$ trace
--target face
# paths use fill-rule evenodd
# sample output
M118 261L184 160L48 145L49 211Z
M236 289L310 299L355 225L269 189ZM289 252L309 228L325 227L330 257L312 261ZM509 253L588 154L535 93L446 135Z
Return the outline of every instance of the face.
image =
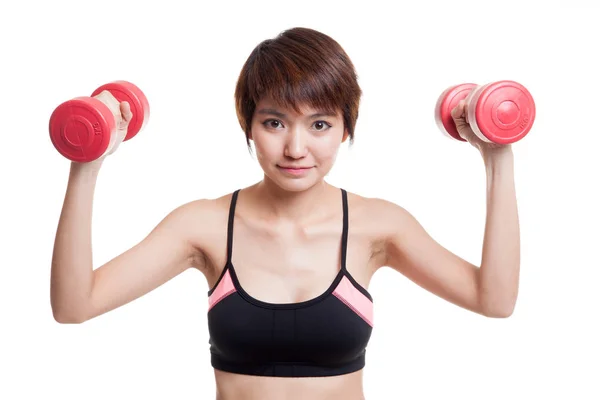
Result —
M305 106L300 109L301 113L279 107L273 102L268 99L263 99L257 104L253 118L250 138L254 143L258 161L265 173L265 178L271 180L284 190L293 191L300 191L308 189L323 179L333 167L340 144L346 140L347 132L344 128L343 117L340 111L335 115L330 115L322 111Z

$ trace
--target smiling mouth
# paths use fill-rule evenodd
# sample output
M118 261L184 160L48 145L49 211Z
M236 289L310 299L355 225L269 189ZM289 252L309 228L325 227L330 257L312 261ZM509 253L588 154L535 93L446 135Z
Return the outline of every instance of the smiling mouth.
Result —
M302 175L314 167L303 167L285 166L277 165L278 169L279 169L288 174L297 175Z
M279 168L293 170L300 170L313 168L311 167L293 166L286 166L278 165Z

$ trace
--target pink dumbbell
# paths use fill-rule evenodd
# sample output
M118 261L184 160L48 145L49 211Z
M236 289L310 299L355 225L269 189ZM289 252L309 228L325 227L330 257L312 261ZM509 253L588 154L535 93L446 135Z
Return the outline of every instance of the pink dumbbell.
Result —
M106 153L115 134L117 128L115 119L110 109L102 102L94 97L105 90L109 92L120 102L128 101L133 115L124 141L128 141L144 128L149 118L149 103L143 92L136 86L129 82L120 80L108 83L97 88L90 97L84 96L74 98L59 105L53 112L50 118L49 127L51 141L58 152L71 161L82 162L94 161Z
M522 85L513 81L504 80L480 86L470 83L452 86L443 91L436 102L435 113L436 124L443 133L452 138L464 141L459 135L451 115L451 111L461 100L465 99L467 106L467 121L475 134L483 141L499 144L508 144L516 142L528 134L533 124L535 117L535 103L529 91Z

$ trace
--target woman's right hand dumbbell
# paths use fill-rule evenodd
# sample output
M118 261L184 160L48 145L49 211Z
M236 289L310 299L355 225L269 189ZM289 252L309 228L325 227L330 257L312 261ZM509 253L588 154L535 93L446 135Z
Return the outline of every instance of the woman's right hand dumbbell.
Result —
M126 141L132 138L146 125L149 115L149 106L146 96L137 86L125 81L115 81L97 88L90 97L77 97L61 104L55 109L50 118L49 127L51 141L60 154L72 161L84 163L98 160L114 152L122 141Z
M435 111L435 119L438 127L443 133L452 138L463 141L456 128L451 113L461 100L465 100L467 107L466 119L474 133L482 140L489 143L504 144L510 144L522 139L531 130L535 117L535 103L529 91L522 85L516 82L507 80L490 83L480 86L470 83L452 86L443 91L436 102Z

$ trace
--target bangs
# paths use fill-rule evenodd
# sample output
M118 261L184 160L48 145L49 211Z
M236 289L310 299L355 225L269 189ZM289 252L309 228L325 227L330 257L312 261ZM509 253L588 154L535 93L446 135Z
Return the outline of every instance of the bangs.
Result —
M256 105L263 97L274 101L277 106L290 109L300 113L303 106L307 106L328 114L336 114L340 112L352 143L354 135L354 129L358 115L359 104L362 93L353 64L348 56L338 43L330 37L320 32L306 28L294 28L283 32L273 39L265 40L255 47L242 67L235 90L236 113L241 127L245 133L248 146L250 146L250 130Z
M255 104L266 97L272 100L279 106L300 112L300 107L306 105L325 112L333 114L343 109L348 97L344 95L343 83L339 81L339 77L335 77L331 70L325 68L320 64L312 64L292 54L284 58L276 52L260 52L248 72L247 88L249 99Z

